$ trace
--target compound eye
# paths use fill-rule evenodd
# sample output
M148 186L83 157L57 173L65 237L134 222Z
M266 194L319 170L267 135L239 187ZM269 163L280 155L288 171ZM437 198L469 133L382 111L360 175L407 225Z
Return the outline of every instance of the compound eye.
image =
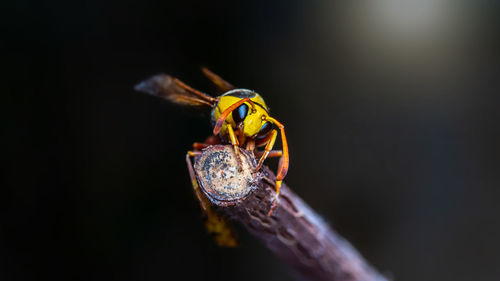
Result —
M267 134L271 131L272 127L272 125L271 123L266 121L262 126L258 134L257 133L257 138L260 139L261 139L267 136Z
M233 119L237 125L238 124L241 123L245 118L247 116L248 110L248 105L244 104L242 104L234 110L232 116L233 114Z

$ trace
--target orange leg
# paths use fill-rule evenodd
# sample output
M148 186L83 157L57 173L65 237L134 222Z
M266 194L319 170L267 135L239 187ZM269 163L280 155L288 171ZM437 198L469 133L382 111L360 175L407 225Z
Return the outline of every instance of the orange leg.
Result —
M275 183L276 192L275 199L268 214L269 217L277 206L277 200L279 195L281 184L287 173L289 165L289 158L287 141L284 129L284 125L277 120L269 116L265 119L276 125L279 129L281 134L282 144L282 156L280 160L278 171L276 178L276 185Z
M188 151L186 155L186 161L188 168L189 175L190 177L194 192L196 197L199 202L202 209L205 213L209 208L209 204L204 196L201 191L198 184L190 157L193 157L201 155L201 151Z
M208 136L205 140L204 142L205 144L214 145L221 144L221 138L220 140L219 136L215 136L211 135L212 136Z
M194 144L193 142L193 149L197 150L201 150L206 148L211 145L206 143L195 142Z
M246 138L243 132L244 127L243 124L244 123L240 123L239 125L238 123L237 133L238 131L238 138L240 146L244 147L242 146L245 144Z
M207 148L208 146L220 144L221 142L220 138L217 136L210 136L203 142L197 142L193 143L193 149L196 150L201 150Z
M270 136L262 156L260 158L256 169L259 170L260 170L261 166L262 166L263 162L267 157L269 153L272 149L275 143L276 138L277 136L277 132L276 130L272 130L270 134Z
M265 159L269 158L282 157L283 154L281 150L272 150L267 154L267 158ZM256 151L255 153L258 158L262 157L264 155L265 151Z
M283 180L287 173L289 165L289 157L287 141L284 129L284 125L275 119L271 117L267 117L266 120L268 120L276 125L277 125L280 130L282 141L283 154L281 163L279 167L278 172L276 179L276 180L281 182Z
M234 149L238 164L238 168L240 172L242 169L242 165L239 152L239 142L232 127L230 125L226 128L228 128L228 132L230 140L234 148Z

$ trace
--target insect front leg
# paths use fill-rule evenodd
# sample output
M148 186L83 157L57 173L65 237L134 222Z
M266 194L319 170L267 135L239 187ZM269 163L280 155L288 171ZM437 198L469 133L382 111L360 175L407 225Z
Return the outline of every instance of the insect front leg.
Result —
M268 156L274 145L277 137L277 132L276 130L272 130L268 139L265 149L260 158L256 169L259 170L262 166L264 161Z
M281 134L282 144L282 156L279 163L278 172L276 176L276 181L275 185L276 191L275 199L268 214L269 217L277 206L277 200L279 195L281 184L287 173L289 165L289 161L288 146L284 128L284 125L277 120L269 116L265 119L276 125L279 129ZM270 138L276 138L274 135ZM266 147L267 149L267 144Z
M268 137L267 136L267 141L265 149L263 152L258 152L258 154L261 154L258 164L256 169L259 170L262 166L264 161L270 154L275 143L278 134L277 130L272 130ZM277 152L275 151L273 156L278 155L281 157L279 167L278 174L276 178L275 189L276 187L276 193L269 212L267 216L270 216L277 206L277 202L280 190L281 182L282 184L282 179L278 180L279 171L281 170L283 155L282 151Z
M206 212L207 209L209 209L209 204L206 199L199 187L198 183L193 167L191 159L191 157L201 156L201 151L194 150L196 151L188 151L186 155L186 161L190 178L194 193L203 211Z
M239 144L238 138L237 138L233 129L231 125L228 124L227 127L230 140L234 148L234 149L238 164L238 170L241 171L242 171L242 165L240 157Z

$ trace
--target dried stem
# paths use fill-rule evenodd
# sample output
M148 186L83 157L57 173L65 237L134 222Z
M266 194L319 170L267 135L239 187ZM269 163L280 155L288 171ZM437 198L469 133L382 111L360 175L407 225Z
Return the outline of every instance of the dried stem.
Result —
M231 146L218 145L210 147L204 150L202 156L196 159L195 170L202 191L210 190L210 194L204 193L211 199L216 192L227 193L227 189L240 189L244 192L236 192L240 197L223 201L211 200L226 215L242 224L250 233L261 241L284 263L306 280L367 281L375 280L380 281L388 281L385 277L372 268L350 244L338 234L297 195L287 186L283 184L277 206L271 216L267 216L274 194L274 174L265 166L261 174L255 176L258 183L254 186L247 186L256 182L245 180L240 182L241 187L234 183L234 178L239 178L240 174L231 172L237 163ZM255 160L249 152L242 150L243 160L251 164L244 167L255 167ZM232 180L231 184L220 183L221 178L227 178ZM255 173L249 168L243 172L247 176ZM214 164L213 159L217 159L216 165L202 165L208 161Z

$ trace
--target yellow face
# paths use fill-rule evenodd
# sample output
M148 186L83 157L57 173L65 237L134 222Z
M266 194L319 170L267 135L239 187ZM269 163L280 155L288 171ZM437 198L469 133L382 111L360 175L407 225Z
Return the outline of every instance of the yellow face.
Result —
M223 111L240 100L247 97L254 102L254 107L249 103L245 103L230 114L229 115L220 132L220 136L227 136L227 126L232 126L234 129L243 128L243 134L247 137L256 137L266 122L265 119L269 115L267 105L260 95L252 91L244 89L237 89L230 91L219 97L219 101L212 111L212 120L214 121L218 119Z

